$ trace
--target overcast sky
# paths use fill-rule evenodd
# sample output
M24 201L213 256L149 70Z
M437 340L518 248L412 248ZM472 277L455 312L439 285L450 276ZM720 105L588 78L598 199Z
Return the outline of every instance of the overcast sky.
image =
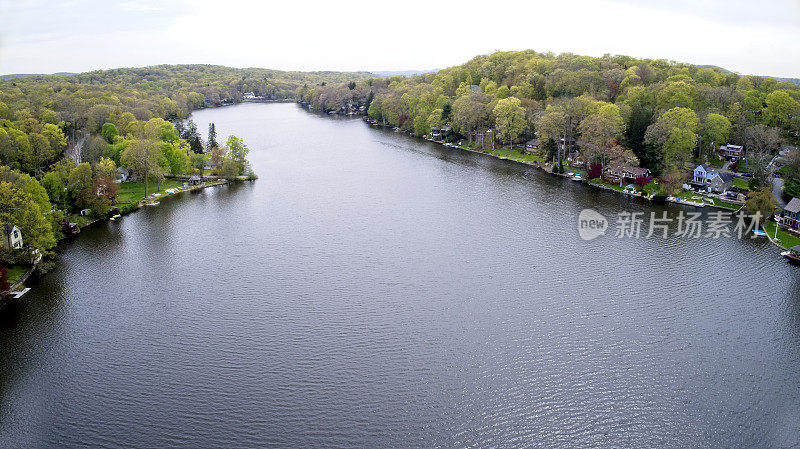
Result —
M743 1L661 0L578 0L458 2L418 1L338 1L311 2L300 0L265 1L223 0L150 0L117 2L102 0L0 0L0 74L69 72L170 63L207 63L241 67L260 67L287 70L414 70L449 67L493 51L529 49L599 56L608 53L717 65L744 74L800 77L800 0Z

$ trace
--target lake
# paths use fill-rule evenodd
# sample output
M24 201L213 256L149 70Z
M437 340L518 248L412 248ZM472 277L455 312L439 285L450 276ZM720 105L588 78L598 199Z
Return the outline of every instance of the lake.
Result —
M517 163L445 147L386 130L372 128L360 120L313 115L294 104L245 104L196 112L193 117L203 134L214 121L220 143L234 133L247 143L258 181L181 194L117 220L88 229L63 247L56 269L29 285L34 289L3 311L0 326L0 448L393 447L798 447L800 440L800 273L765 239L616 238L611 231L591 241L579 238L578 213L590 207L613 222L620 211L676 215L685 210L593 188Z

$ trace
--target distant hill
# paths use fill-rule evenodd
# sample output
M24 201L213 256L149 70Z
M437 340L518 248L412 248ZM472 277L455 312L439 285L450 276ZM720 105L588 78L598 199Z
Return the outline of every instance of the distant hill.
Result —
M438 72L440 69L432 69L430 70L417 70L395 71L371 71L371 73L379 77L387 77L400 76L407 77L420 75L430 73Z
M760 75L769 78L792 83L796 85L800 85L800 78L789 78L777 77L766 75ZM711 65L700 65L697 67L707 68L718 69L722 71L723 73L728 74L735 73L719 66Z
M28 77L51 76L65 76L74 75L77 73L67 72L59 72L51 74L14 74L0 75L0 80L4 80L16 78Z

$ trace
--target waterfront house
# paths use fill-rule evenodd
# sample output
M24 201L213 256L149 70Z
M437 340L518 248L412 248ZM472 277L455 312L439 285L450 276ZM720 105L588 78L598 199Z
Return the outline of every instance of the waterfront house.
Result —
M525 146L526 150L532 152L538 150L540 143L541 142L537 139L532 139L527 142L526 142Z
M119 167L117 170L117 179L115 179L115 182L119 183L123 182L127 182L132 176L132 170L127 168Z
M792 198L792 200L781 210L779 219L781 224L792 230L800 231L800 198Z
M188 185L191 186L198 186L202 184L202 179L200 176L196 175L192 175L189 179L188 181Z
M727 172L723 172L716 168L705 164L701 164L694 169L693 176L690 184L699 190L703 190L708 192L723 193L727 191L733 184L733 178L731 174Z
M650 170L646 168L621 165L617 165L615 166L607 166L604 170L603 177L607 182L612 183L634 182L639 177L646 176L650 176Z
M720 151L722 156L726 159L733 161L739 160L744 157L744 153L743 146L737 145L728 144L720 147Z
M8 248L21 249L23 245L21 230L18 226L14 225L6 225L4 231L4 245Z

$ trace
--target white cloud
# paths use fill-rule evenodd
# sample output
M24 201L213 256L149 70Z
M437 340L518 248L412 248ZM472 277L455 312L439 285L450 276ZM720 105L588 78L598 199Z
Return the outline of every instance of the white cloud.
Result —
M390 70L440 68L462 63L476 55L500 49L569 52L599 56L606 53L668 59L703 64L715 64L738 72L800 77L798 41L800 37L798 2L789 0L778 0L768 6L747 2L706 2L683 0L672 2L617 0L578 0L525 2L502 0L472 5L462 2L364 2L356 3L324 2L178 1L106 3L99 0L82 0L55 7L37 0L11 4L0 0L0 35L0 73L72 71L163 63L215 63L240 67L253 66L293 70Z

